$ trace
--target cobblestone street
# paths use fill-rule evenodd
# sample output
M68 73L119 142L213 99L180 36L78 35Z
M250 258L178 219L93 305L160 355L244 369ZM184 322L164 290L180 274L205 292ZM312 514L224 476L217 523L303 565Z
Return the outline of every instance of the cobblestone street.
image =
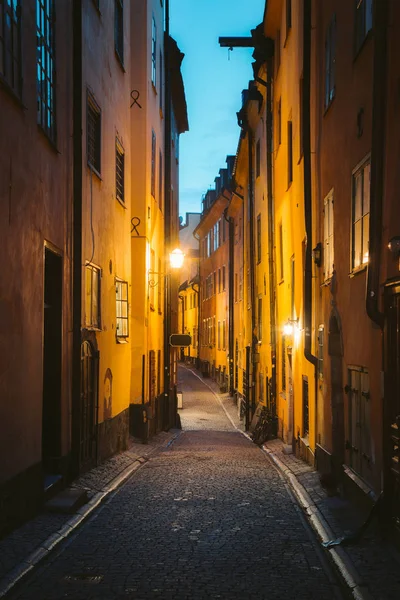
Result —
M180 369L180 378L184 407L181 411L182 433L170 445L159 450L116 491L95 514L41 564L34 574L22 582L9 597L15 600L102 599L112 600L161 598L166 599L218 598L227 599L331 599L344 597L325 557L286 484L266 454L239 432L222 403L203 382L188 370Z

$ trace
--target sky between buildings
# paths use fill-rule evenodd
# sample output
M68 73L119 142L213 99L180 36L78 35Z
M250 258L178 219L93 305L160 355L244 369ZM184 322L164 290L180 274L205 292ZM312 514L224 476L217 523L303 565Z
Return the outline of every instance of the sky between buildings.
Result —
M240 130L237 124L236 113L241 109L241 91L248 87L248 81L253 78L251 49L237 48L230 52L218 44L218 36L249 36L252 29L262 22L265 0L170 0L170 32L185 55L182 67L188 111L189 131L180 137L180 214L184 216L186 212L200 212L202 195L212 186L220 168L224 167L227 154L236 154Z

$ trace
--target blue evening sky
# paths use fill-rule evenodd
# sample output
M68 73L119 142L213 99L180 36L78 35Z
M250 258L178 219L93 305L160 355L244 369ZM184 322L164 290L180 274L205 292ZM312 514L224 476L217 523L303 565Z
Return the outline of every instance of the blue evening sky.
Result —
M247 88L249 80L253 78L251 49L237 48L230 52L218 44L218 36L250 36L250 30L262 22L265 0L170 0L170 32L185 55L182 67L188 111L189 131L180 137L180 214L184 216L187 211L200 212L202 195L212 186L220 168L224 168L227 154L236 154L239 135L236 113L241 109L241 90Z

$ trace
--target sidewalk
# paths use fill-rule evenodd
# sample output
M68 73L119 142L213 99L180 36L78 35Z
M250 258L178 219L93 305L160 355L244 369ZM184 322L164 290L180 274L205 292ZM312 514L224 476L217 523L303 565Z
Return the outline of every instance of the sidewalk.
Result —
M69 535L115 490L158 449L169 445L180 433L176 430L172 430L168 432L162 432L149 440L148 444L143 444L131 437L128 450L112 457L99 466L89 471L74 481L70 488L87 490L88 502L73 514L62 514L43 511L34 518L0 540L0 598L4 597L13 586L32 569L60 542Z
M340 496L330 496L321 484L319 474L311 466L292 454L283 453L284 445L280 439L273 439L261 446L287 481L297 500L322 543L354 533L363 523L363 518L354 506ZM361 600L398 600L400 596L400 552L385 539L375 519L370 525L362 537L354 544L343 546L335 546L324 551L328 553L351 591L353 598ZM244 424L239 419L236 406L229 394L220 394L218 385L211 379L204 379L191 367L190 369L218 398L229 418L236 428L247 436L244 430Z

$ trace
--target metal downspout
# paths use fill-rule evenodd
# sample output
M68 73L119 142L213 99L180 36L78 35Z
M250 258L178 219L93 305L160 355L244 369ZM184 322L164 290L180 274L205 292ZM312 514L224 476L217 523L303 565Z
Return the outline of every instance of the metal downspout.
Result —
M366 299L366 310L369 318L382 329L384 325L384 315L378 308L379 295L381 247L382 243L382 205L384 189L385 141L385 130L386 122L385 115L387 91L387 41L386 37L388 16L388 0L380 0L380 2L374 2L374 13L373 17L374 29L373 89L372 132L371 155L370 211L369 234L369 258L367 276Z
M224 212L224 217L228 224L229 230L229 282L228 280L229 288L228 311L229 322L228 335L229 339L228 341L229 363L229 393L232 397L234 390L233 370L234 354L234 272L235 268L234 261L234 223L232 218L226 216L226 208Z
M314 367L314 386L315 412L317 416L318 380L318 358L312 354L312 243L312 196L311 173L311 55L311 0L304 0L303 29L303 141L304 155L303 159L304 173L304 201L305 217L306 239L304 285L304 327L305 331L304 346L304 356Z
M254 236L254 196L253 173L253 149L254 137L250 127L247 127L248 143L248 161L249 179L248 183L249 199L249 235L250 239L249 250L250 282L251 308L251 352L253 358L254 356L255 349L254 346L254 332L256 327L255 308L255 259ZM251 369L252 373L250 387L251 385L251 401L252 415L254 414L255 406L256 364L252 361Z
M71 455L72 459L70 467L70 473L73 478L79 473L80 459L80 405L81 383L81 315L82 283L82 162L83 158L82 137L82 7L81 0L74 0L72 7L73 33L72 65L73 71L73 255L72 276L73 292L72 296L73 324L72 359L72 394Z

